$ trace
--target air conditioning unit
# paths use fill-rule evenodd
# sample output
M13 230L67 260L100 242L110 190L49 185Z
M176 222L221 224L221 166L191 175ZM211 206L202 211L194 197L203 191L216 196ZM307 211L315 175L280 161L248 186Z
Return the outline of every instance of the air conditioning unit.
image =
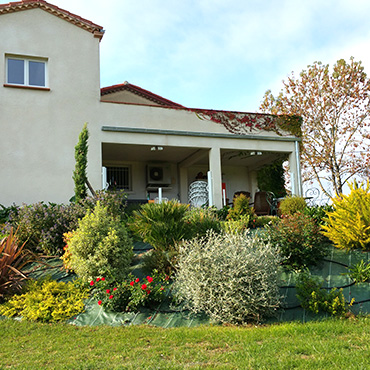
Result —
M167 186L171 184L171 166L168 164L149 164L151 165L147 165L147 184L150 185L160 185Z

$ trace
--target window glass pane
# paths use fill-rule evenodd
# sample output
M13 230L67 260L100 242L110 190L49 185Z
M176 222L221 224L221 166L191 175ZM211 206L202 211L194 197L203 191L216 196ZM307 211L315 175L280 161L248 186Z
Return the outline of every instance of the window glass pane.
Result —
M24 84L24 60L12 59L8 58L8 78L7 82L11 84Z
M29 64L29 85L40 86L45 86L45 64L44 62L40 62L30 61Z

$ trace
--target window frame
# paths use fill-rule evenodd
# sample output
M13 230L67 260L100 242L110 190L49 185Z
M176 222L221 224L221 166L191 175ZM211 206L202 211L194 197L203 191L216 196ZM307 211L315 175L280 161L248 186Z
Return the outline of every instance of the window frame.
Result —
M49 90L48 71L48 59L46 58L26 56L10 54L5 54L5 82L4 86L13 87L19 87L35 89L44 89ZM9 60L20 60L24 62L23 65L24 71L23 80L24 84L20 83L9 82ZM30 84L30 62L43 63L44 67L44 85Z
M105 165L107 177L106 180L109 185L107 190L122 190L128 192L132 191L132 166L127 164L121 164L119 165ZM110 180L108 176L108 170L111 169L118 169L121 168L127 169L128 184L128 187L121 187L121 185L115 186L110 184L109 182Z

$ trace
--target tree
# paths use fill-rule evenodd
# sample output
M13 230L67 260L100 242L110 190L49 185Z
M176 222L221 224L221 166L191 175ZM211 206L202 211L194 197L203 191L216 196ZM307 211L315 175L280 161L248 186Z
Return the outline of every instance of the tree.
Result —
M370 154L368 148L370 136L369 130L370 96L370 83L360 62L356 62L352 56L349 63L342 59L338 60L330 72L329 65L324 65L320 62L315 62L300 73L299 79L292 74L287 81L283 81L283 88L277 97L273 96L269 89L265 94L260 109L273 114L288 114L299 115L303 118L302 133L302 171L304 180L316 180L324 193L329 196L342 194L344 183L354 176L367 177L369 173ZM325 186L324 180L328 181L332 187L333 195Z
M75 148L75 158L76 162L75 166L75 170L73 174L73 178L75 185L75 201L77 202L87 197L87 186L86 188L87 180L87 175L86 171L87 165L87 159L88 145L87 143L89 135L87 127L87 123L85 123L81 132L80 131L79 140Z

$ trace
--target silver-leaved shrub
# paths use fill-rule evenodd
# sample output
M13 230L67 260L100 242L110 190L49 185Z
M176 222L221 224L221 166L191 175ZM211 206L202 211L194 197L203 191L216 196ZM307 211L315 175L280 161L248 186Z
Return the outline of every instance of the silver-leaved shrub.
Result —
M223 323L242 324L249 322L259 322L264 318L274 316L280 306L280 298L278 283L278 271L281 260L278 249L270 245L269 243L247 233L227 233L217 234L210 232L206 237L189 240L180 246L179 257L174 285L176 298L193 313L206 313L212 320Z

